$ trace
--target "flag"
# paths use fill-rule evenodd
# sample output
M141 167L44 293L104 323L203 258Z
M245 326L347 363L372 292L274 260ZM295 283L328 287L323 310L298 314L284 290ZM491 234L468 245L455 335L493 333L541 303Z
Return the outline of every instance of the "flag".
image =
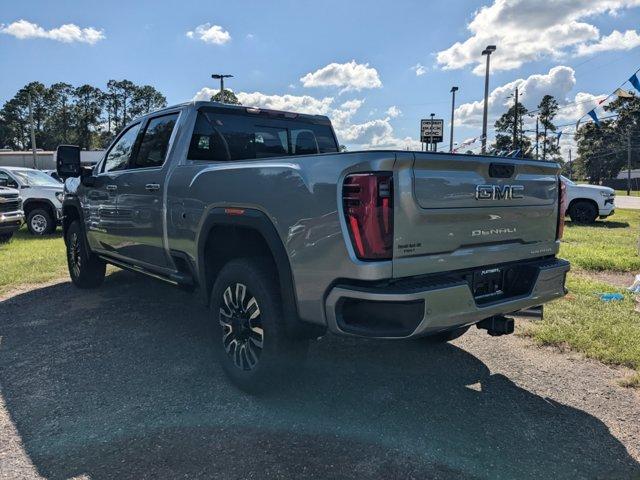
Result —
M599 127L600 127L600 122L596 114L595 109L592 109L592 110L588 112L588 114L593 120L595 124Z
M613 93L616 95L620 98L633 98L634 96L634 94L632 92L625 90L621 88L619 88Z
M629 78L629 82L636 88L636 90L640 91L640 81L638 78L636 73L635 73Z

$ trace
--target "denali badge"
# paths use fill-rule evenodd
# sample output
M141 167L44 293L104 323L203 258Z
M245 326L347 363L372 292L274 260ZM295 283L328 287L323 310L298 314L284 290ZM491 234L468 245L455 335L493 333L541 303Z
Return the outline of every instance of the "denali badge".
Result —
M480 200L503 200L519 199L524 197L523 192L525 187L521 185L476 185L475 199Z
M515 227L511 228L507 227L508 228L495 228L487 230L478 229L471 232L472 237L481 236L500 235L517 233L517 229Z

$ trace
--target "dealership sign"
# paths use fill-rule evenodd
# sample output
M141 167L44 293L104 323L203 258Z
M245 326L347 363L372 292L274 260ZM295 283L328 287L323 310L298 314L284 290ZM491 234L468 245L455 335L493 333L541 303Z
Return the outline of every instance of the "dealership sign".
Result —
M421 142L430 143L439 143L443 141L443 137L444 119L421 119Z

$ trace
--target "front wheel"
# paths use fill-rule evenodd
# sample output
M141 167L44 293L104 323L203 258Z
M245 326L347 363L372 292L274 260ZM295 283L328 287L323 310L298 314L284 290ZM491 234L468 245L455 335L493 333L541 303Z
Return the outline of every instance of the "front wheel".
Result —
M75 220L70 225L67 231L65 239L67 254L67 260L70 276L73 283L78 287L84 289L95 288L101 285L104 279L106 270L106 264L96 255L88 249L87 243L79 221Z
M37 208L27 214L27 227L31 234L41 236L52 233L56 227L55 221L48 210Z
M569 215L572 221L578 224L591 224L595 222L599 212L596 206L592 202L588 201L577 201L571 205L571 207L569 210Z
M293 370L305 359L309 341L290 338L286 331L283 319L283 313L277 279L269 262L262 259L236 259L226 264L219 273L212 290L211 299L211 318L215 351L223 369L232 382L242 390L252 393L256 393L276 385L285 372Z

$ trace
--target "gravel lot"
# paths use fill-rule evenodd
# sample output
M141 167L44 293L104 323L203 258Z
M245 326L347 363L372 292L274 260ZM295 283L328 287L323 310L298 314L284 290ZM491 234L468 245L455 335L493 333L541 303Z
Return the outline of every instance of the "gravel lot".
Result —
M102 290L78 291L66 282L42 286L0 300L0 478L225 478L335 478L498 479L557 478L640 479L640 393L615 384L623 372L582 358L536 347L516 336L492 338L474 329L453 344L436 346L418 342L382 342L326 337L312 345L308 366L285 387L267 397L249 397L230 386L213 360L206 333L206 312L189 293L124 272L110 274Z

